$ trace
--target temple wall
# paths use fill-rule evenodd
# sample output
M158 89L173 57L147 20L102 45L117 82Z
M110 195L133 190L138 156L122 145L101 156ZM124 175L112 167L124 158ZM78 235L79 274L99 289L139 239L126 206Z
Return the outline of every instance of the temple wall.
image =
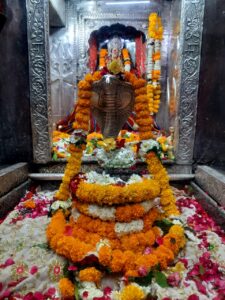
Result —
M0 164L5 164L23 161L30 161L32 158L32 141L30 117L29 92L29 79L28 56L27 41L26 8L26 1L16 0L7 0L7 20L3 29L0 33L0 55L1 59L0 76Z
M225 0L206 0L203 35L202 53L200 75L198 108L196 134L194 154L195 164L206 164L221 167L225 167L225 85Z

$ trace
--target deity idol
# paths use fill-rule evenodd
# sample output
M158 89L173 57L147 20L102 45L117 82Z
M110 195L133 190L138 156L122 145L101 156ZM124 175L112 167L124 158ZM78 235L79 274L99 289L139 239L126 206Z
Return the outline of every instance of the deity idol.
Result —
M99 65L99 69L107 68L109 72L115 75L121 73L125 71L130 73L131 67L131 62L129 53L127 49L123 47L123 43L121 38L117 37L113 37L108 43L107 48L109 49L101 49L100 52Z

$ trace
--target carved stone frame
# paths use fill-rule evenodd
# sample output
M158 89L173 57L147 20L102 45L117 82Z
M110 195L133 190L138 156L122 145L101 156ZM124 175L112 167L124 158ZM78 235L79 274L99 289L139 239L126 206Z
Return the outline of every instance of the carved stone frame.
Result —
M27 10L27 25L28 39L29 61L30 92L30 104L32 129L33 151L33 161L36 163L48 163L51 159L51 138L50 140L52 122L51 121L50 89L49 51L49 0L26 0Z
M181 29L180 33L181 51L180 68L181 72L180 77L179 103L176 134L177 138L175 148L177 166L182 165L183 173L190 173L192 164L194 143L196 120L198 89L199 73L201 53L201 47L203 23L205 0L181 0ZM49 82L49 61L48 38L49 23L48 0L27 0L27 6L28 45L29 49L30 75L30 96L33 138L33 158L35 163L45 163L51 160L51 143L50 139L51 125L50 85Z

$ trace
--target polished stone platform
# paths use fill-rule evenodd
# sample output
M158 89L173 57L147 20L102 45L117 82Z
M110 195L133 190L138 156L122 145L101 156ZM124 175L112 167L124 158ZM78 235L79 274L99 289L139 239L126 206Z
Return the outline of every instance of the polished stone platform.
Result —
M18 186L22 183L27 180L28 176L28 164L26 163L18 163L12 165L2 166L2 168L0 168L0 197L4 195L14 188Z
M193 181L190 183L194 191L194 194L198 201L203 207L210 216L214 219L216 223L222 227L224 230L225 228L225 210L211 197L195 183Z
M0 218L2 218L11 210L17 205L20 199L25 193L28 188L31 181L28 178L28 163L17 163L17 164L1 166L0 171Z
M215 168L204 165L202 166L198 166L196 170L195 176L195 180L196 182L201 188L207 194L220 205L224 207L225 207L225 173L223 170L215 169Z

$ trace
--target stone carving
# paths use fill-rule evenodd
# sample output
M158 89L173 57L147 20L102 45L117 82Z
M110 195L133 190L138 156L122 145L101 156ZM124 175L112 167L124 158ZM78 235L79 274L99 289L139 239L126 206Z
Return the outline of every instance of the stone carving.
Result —
M193 152L195 133L196 120L197 104L198 86L201 51L202 30L203 22L205 0L183 0L181 10L181 35L182 49L180 89L180 99L178 115L179 117L179 139L176 151L176 160L178 164L192 164Z
M49 18L48 11L48 0L27 0L28 24L28 41L29 53L30 75L30 92L31 114L33 141L33 161L39 163L47 163L51 158L51 144L50 140L51 124L51 108L49 102L50 97L49 86L49 70L48 47L48 30L49 26L48 22Z

